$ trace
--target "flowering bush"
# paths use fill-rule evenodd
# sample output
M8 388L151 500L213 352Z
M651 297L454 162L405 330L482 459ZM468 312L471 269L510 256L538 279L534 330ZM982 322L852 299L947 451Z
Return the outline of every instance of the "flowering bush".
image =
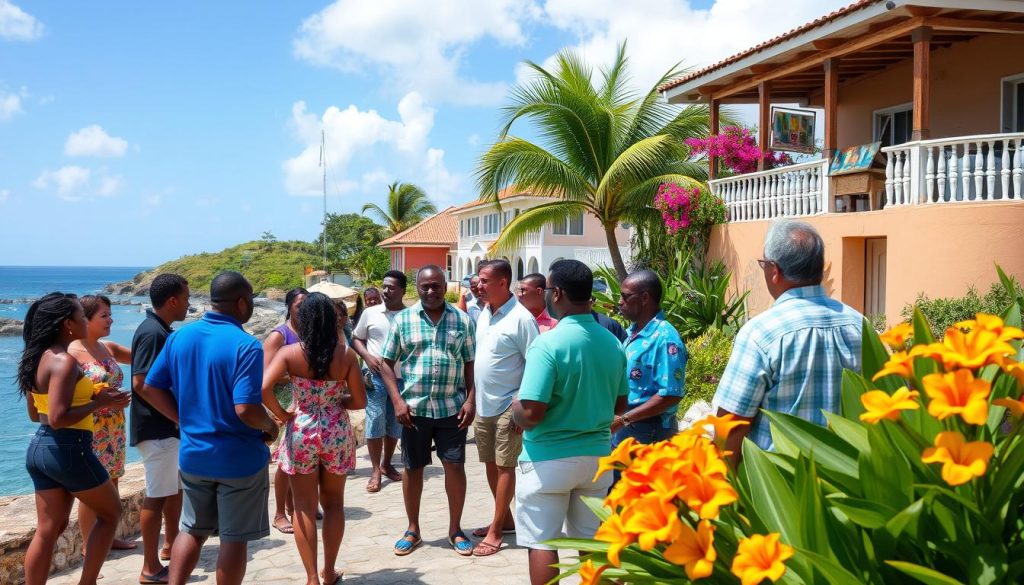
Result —
M654 198L654 206L660 213L668 235L682 241L688 248L697 252L698 257L702 258L712 227L725 221L726 209L724 202L720 197L696 188L689 188L673 183L664 183L659 188Z
M749 129L735 126L730 126L722 129L719 135L710 135L706 138L689 138L684 141L691 149L694 154L702 154L712 157L720 157L724 167L736 174L742 174L758 171L758 162L764 159L766 168L770 169L793 164L793 160L787 153L771 151L761 151Z
M1021 362L1021 312L1016 302L1000 316L982 314L949 327L941 341L934 340L928 322L918 310L911 320L879 335L865 323L861 373L844 372L841 413L828 415L828 428L782 413L769 412L776 453L764 452L746 440L739 470L727 465L724 438L744 421L712 416L667 441L645 446L627 440L601 462L599 473L620 469L622 476L605 500L588 502L603 521L594 540L559 540L556 546L588 552L582 563L568 566L567 573L579 572L583 583L738 583L752 585L763 582L852 584L859 583L1019 583L1024 581L1024 527L1019 516L1024 502L1024 366ZM713 429L713 439L704 435L705 427Z

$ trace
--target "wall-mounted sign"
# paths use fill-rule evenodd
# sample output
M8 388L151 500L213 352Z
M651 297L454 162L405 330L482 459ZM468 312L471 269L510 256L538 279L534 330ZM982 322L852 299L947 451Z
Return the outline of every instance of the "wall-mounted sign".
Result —
M829 172L829 176L841 175L856 172L866 171L871 168L873 162L880 149L881 142L871 143L853 146L842 150L835 154L830 163Z
M772 131L770 145L771 150L796 152L809 154L815 152L815 115L814 111L772 107Z

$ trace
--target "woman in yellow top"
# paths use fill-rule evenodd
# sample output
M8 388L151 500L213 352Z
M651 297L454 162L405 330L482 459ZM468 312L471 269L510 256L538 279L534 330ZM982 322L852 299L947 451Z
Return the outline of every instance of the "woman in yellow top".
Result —
M28 446L26 468L34 484L37 514L37 529L25 555L25 585L41 585L46 582L57 540L67 526L74 498L87 505L96 513L96 520L86 545L86 554L79 584L95 585L100 569L114 538L121 510L117 491L92 449L93 412L102 408L123 409L129 404L130 394L106 387L96 388L68 351L69 343L86 336L88 324L83 309L74 295L53 292L32 303L26 315L23 332L25 347L19 363L17 377L20 390L26 398L29 417L41 425Z

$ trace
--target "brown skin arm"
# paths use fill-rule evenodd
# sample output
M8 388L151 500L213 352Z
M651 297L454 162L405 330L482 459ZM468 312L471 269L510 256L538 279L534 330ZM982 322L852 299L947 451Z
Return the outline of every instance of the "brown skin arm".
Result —
M365 340L361 339L357 337L353 337L351 346L358 356L362 358L371 372L380 375L382 359L372 355L368 350Z
M617 397L614 409L614 413L617 415L621 415L627 410L628 406L628 396L621 396Z
M266 374L277 353L284 347L284 336L278 332L274 331L268 335L263 344L264 356L264 386L266 382ZM273 383L282 383L287 381L288 375L287 370L277 378L273 379Z
M542 402L527 400L522 401L517 400L513 402L513 410L512 414L514 422L519 426L526 430L532 429L542 422L546 414L548 404Z
M268 414L262 404L236 404L234 407L236 414L243 423L252 428L263 432L265 436L264 439L267 443L275 441L279 432L279 427Z
M361 370L358 366L357 355L355 351L347 348L344 359L347 369L346 382L349 392L343 401L343 406L349 410L358 410L366 408L367 398Z
M736 421L748 421L749 424L740 426L733 429L726 440L725 449L733 453L728 458L734 469L738 468L742 458L742 448L743 440L748 436L753 424L754 417L745 417L736 415L720 407L717 412L717 416L723 416L727 414L732 414Z
M263 404L282 424L290 419L294 414L284 409L278 400L274 392L274 387L279 379L288 374L287 351L279 351L265 368L263 380L261 388L261 393Z
M117 362L123 364L131 364L132 354L131 349L112 341L103 341L104 344Z
M672 397L655 395L639 406L628 411L628 418L633 422L659 415L680 401L681 397ZM623 426L621 421L617 416L611 427L613 433Z
M177 404L172 394L167 390L158 388L145 384L145 375L141 374L132 376L132 382L133 390L160 413L176 424L179 424Z
M76 407L71 406L75 387L79 378L79 370L77 362L70 354L59 354L51 356L46 366L49 371L46 387L46 391L48 395L48 408L49 412L43 422L55 429L65 428L76 423L89 416L101 405L95 400Z
M381 376L382 380L394 407L397 421L405 427L413 427L410 410L406 401L402 398L398 389L397 376L394 370L396 362L390 359L382 359Z
M458 429L463 429L471 425L475 416L475 407L474 362L466 362L464 365L464 378L467 390L467 397L458 414L459 425Z

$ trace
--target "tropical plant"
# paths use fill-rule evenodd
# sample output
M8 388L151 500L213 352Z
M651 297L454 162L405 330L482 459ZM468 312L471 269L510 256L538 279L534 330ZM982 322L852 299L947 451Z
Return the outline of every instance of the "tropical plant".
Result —
M1017 280L1000 271L1000 278L1005 280L993 284L985 295L980 295L975 287L970 287L964 296L948 298L929 298L923 294L919 295L915 303L906 305L900 314L906 319L910 318L915 307L919 309L933 326L933 334L937 335L954 323L969 319L978 312L989 313L998 313L1011 302L1012 298L1007 291L1016 290L1018 295L1024 295L1024 291Z
M363 205L362 213L370 212L388 231L390 236L399 233L417 224L437 212L436 206L429 199L424 191L419 187L413 184L396 182L389 185L386 208L382 208L376 204L370 203Z
M724 169L730 174L742 174L756 172L761 162L769 169L790 165L794 162L788 153L760 149L749 128L737 126L726 126L719 134L687 139L687 145L691 147L694 153L721 158Z
M701 335L686 343L688 354L685 371L685 393L678 407L678 415L681 419L693 404L700 402L711 402L732 352L734 336L724 330L711 328Z
M515 247L531 232L572 215L589 214L599 221L605 233L612 264L620 281L627 273L615 231L623 221L635 221L645 216L659 217L651 205L659 185L668 182L698 188L707 177L706 163L692 160L685 139L708 134L710 113L705 105L692 105L681 108L666 103L657 87L681 73L675 66L647 91L637 92L630 87L625 43L621 44L611 66L601 70L595 86L594 72L576 53L566 50L559 53L551 70L529 61L525 63L535 76L512 89L510 105L505 108L503 127L496 143L483 154L477 168L477 184L482 198L499 206L498 193L513 183L519 191L554 199L521 213L504 228L493 247L497 250ZM513 124L529 119L541 141L536 143L511 135Z
M735 295L730 292L731 273L723 261L694 260L695 252L691 251L678 251L669 271L664 277L664 291L662 306L668 321L675 327L684 340L694 338L711 329L724 329L735 333L746 317L746 299L750 291Z
M694 260L701 263L704 259L712 227L726 220L726 207L724 201L715 194L696 188L689 189L673 183L667 183L660 186L654 200L654 206L660 213L668 235L674 236L677 243L682 243L685 250L689 250Z
M327 248L327 255L334 270L353 273L365 280L380 279L390 266L390 259L387 251L376 246L385 236L385 229L366 217L354 213L336 214L327 214L325 225ZM325 235L322 231L316 242L322 242Z
M881 584L922 583L933 585L1021 583L1024 579L1024 528L1020 516L1024 495L1024 382L1020 298L999 316L983 314L949 327L937 342L923 313L879 336L866 321L863 327L862 372L844 372L840 413L829 413L827 428L787 414L768 411L776 452L764 452L747 439L739 468L729 467L723 445L730 431L747 422L712 415L670 440L649 446L626 441L600 463L599 473L617 469L623 474L605 501L587 501L603 522L594 540L555 540L556 547L584 551L582 562L565 565L566 573L580 573L582 583L760 583L765 579L780 583ZM714 439L704 436L707 427L714 428Z

